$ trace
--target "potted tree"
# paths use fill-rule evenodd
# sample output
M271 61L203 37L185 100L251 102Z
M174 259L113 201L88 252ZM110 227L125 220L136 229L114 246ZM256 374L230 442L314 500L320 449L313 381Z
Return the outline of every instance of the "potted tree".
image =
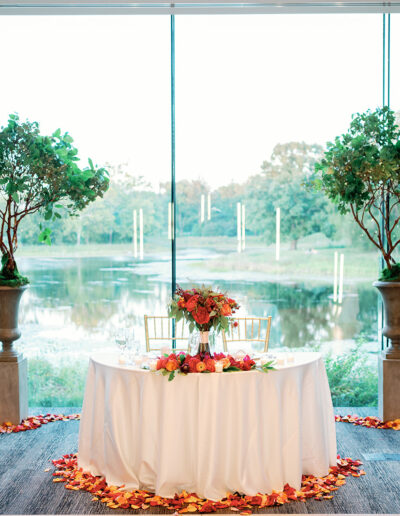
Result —
M80 168L77 148L72 145L73 139L68 133L62 134L59 128L50 136L44 136L40 134L38 122L21 122L17 114L9 115L8 125L0 129L0 243L1 257L0 280L0 340L3 344L3 350L0 354L0 363L18 362L20 357L12 347L13 341L20 337L18 326L18 308L20 299L29 282L28 278L21 275L16 264L15 255L18 245L18 232L25 217L39 211L46 222L69 215L75 215L107 190L109 184L108 173L104 168L96 168L90 159L88 167ZM49 228L40 227L39 240L46 244L51 244L51 232Z
M385 350L383 358L391 362L392 372L400 383L400 370L392 359L400 359L400 263L396 263L395 252L400 242L399 226L400 214L400 130L396 122L395 113L386 106L377 110L354 115L347 133L335 138L334 142L327 144L327 149L322 160L315 165L316 175L313 180L314 186L324 192L338 207L339 212L343 214L350 212L355 221L375 247L381 252L385 265L378 280L374 284L382 295L385 311L385 326L382 333L391 341L389 347ZM395 410L400 411L398 402Z

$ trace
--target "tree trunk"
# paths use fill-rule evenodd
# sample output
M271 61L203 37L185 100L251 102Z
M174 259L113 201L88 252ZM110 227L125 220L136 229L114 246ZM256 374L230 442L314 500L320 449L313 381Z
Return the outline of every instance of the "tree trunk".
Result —
M112 244L113 231L111 230L109 234L109 244Z
M290 249L293 250L297 250L297 247L298 239L295 239L291 241Z
M77 246L80 246L81 244L81 231L82 230L78 229L77 234Z

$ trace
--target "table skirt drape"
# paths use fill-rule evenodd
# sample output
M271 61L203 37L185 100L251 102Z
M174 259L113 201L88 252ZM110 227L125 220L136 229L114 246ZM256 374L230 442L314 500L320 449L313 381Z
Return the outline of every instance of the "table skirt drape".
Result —
M115 359L99 357L90 360L80 428L78 463L83 470L106 477L108 484L125 485L126 489L144 489L165 497L171 497L184 490L212 500L219 500L229 492L238 492L250 495L281 490L287 482L296 489L300 488L302 474L326 475L330 465L336 465L336 442L333 409L324 363L318 353L297 353L295 364L267 373L256 371L244 372L178 375L171 383L161 375L147 371L117 365Z

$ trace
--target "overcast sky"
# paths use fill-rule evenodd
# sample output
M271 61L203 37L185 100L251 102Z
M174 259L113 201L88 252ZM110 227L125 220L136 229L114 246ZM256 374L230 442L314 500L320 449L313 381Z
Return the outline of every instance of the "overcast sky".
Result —
M275 144L296 140L322 144L347 129L352 113L378 106L382 98L382 15L361 15L278 15L176 16L176 133L177 179L203 178L213 187L233 181L242 181L259 171L262 161L269 157ZM18 112L21 117L39 121L43 132L49 133L59 127L73 136L82 158L92 157L97 164L129 162L131 173L144 175L153 184L170 179L170 16L128 16L20 17L2 16L0 21L1 76L0 87L0 126L5 124L9 113ZM396 50L400 48L400 15L392 15L392 108L400 107L400 66Z

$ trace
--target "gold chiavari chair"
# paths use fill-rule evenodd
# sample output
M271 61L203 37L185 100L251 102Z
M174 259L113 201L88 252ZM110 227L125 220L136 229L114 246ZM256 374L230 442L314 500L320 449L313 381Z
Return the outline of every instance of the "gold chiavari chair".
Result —
M272 316L266 317L253 317L231 318L230 323L230 330L229 335L224 331L222 332L224 352L228 352L228 344L234 342L253 343L262 342L264 346L263 352L268 352L268 347ZM235 321L237 324L235 327Z
M174 341L176 345L176 351L189 351L189 334L187 326L184 319L178 322L173 318L166 316L149 316L145 315L144 318L145 328L146 350L147 352L154 351L159 351L164 346L169 345L173 348ZM175 336L173 336L173 324L175 324Z

